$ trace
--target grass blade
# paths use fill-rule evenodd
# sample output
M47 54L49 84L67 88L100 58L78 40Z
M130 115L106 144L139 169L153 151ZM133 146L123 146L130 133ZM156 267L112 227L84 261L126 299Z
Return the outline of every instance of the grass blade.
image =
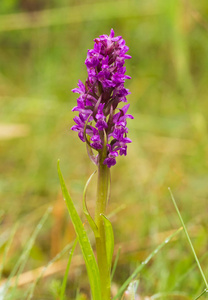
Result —
M39 281L43 276L44 274L51 265L57 261L66 253L72 248L75 241L73 241L65 246L53 259L48 262L46 266L43 267L39 274L40 275L37 275L35 280L31 286L28 291L28 295L26 299L29 300L31 300L33 296L35 289Z
M171 198L176 210L182 225L186 236L193 253L195 259L197 264L202 277L205 283L206 289L208 289L208 284L206 278L202 269L199 261L195 251L192 243L187 230L184 222L177 205L173 195L170 188L168 188L169 192L170 192Z
M206 288L198 297L193 300L195 300L199 299L201 296L208 292L208 290Z
M194 271L195 273L195 268L198 267L196 262L195 261L189 269L188 267L188 270L180 276L172 287L171 290L175 290L181 282L187 278L188 278L189 274L193 274ZM207 258L208 254L208 252L206 252L200 259L201 263Z
M48 217L52 210L52 209L50 206L45 213L36 227L28 242L28 243L23 253L22 254L22 260L19 269L17 273L16 285L17 285L19 276L22 272L26 264L30 251L34 244L36 238L43 226Z
M61 172L59 164L59 160L58 163L58 173L62 190L62 191L68 210L70 216L77 235L80 246L82 251L86 266L90 283L92 294L93 299L96 300L101 300L100 278L98 267L95 258L91 245L83 225L81 220L75 208L71 198L68 192Z
M36 227L30 238L27 243L20 257L14 267L5 285L5 290L4 288L5 293L6 293L10 285L10 281L13 276L17 273L17 274L14 287L13 286L13 291L15 290L17 286L18 280L20 274L23 270L29 256L30 251L32 247L34 244L35 240L41 229L43 225L48 217L50 212L51 212L51 208L48 208L47 210Z
M120 255L121 247L119 247L119 249L116 255L112 270L111 275L111 281L112 281L114 276L118 261Z
M185 294L181 292L161 292L163 293L158 293L150 297L151 300L158 299L170 299L171 296L171 299L174 298L177 300L178 299L191 300L190 297L189 297Z
M13 240L18 227L18 224L16 224L13 228L11 232L10 236L5 248L3 256L2 263L0 265L0 281L2 276L2 271L3 271L6 259L8 253Z
M74 251L77 244L78 239L76 237L76 240L75 240L72 248L70 252L69 258L66 269L64 277L61 288L60 296L60 300L64 300L64 296L67 282L67 278L68 276L70 266L73 254L74 254Z
M128 286L129 285L131 281L133 281L138 274L145 266L158 252L160 250L175 236L182 230L182 227L181 227L165 239L165 241L158 246L147 258L142 264L140 264L130 276L123 284L120 288L118 292L114 298L113 299L113 300L120 299L120 298L125 291Z
M128 300L136 300L136 295L139 283L139 280L135 280L131 282L130 283L125 294L125 299Z

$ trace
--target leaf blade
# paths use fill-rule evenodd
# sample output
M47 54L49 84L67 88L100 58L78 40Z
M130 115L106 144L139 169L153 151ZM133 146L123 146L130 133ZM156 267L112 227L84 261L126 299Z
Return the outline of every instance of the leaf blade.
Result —
M107 258L109 269L110 271L111 267L112 260L114 248L114 235L112 225L111 223L106 216L102 214L102 216L104 223L105 228L106 246Z
M67 208L73 224L75 231L77 235L78 239L82 252L85 262L87 270L91 288L93 300L101 300L100 283L100 277L98 268L94 255L91 245L83 225L81 220L77 212L70 196L66 187L64 179L60 169L59 160L57 165L58 169L58 173L61 186L63 195L66 202Z

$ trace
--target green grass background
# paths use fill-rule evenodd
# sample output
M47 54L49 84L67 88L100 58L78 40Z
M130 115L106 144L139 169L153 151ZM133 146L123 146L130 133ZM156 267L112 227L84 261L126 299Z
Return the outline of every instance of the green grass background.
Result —
M133 142L128 148L128 156L119 158L116 166L112 168L112 189L108 212L124 207L111 219L115 233L116 250L122 244L121 254L114 282L118 287L169 231L178 228L180 224L168 192L168 186L173 191L196 250L206 275L208 275L207 205L208 195L208 143L207 128L208 106L207 102L208 86L208 4L206 0L155 0L89 1L55 0L51 1L15 0L1 0L0 5L0 201L1 225L0 229L1 257L10 233L15 223L19 221L19 228L9 252L3 273L4 277L8 276L25 243L48 206L55 206L53 212L36 240L24 271L43 266L74 237L65 205L62 201L56 167L58 157L70 191L81 216L82 194L85 183L95 168L87 157L85 146L70 129L75 114L70 111L76 104L76 95L71 92L79 80L85 81L87 74L84 62L87 50L93 47L93 39L102 34L109 34L111 28L125 39L132 59L126 62L127 74L133 78L125 83L132 93L128 97L131 112L136 119L128 121L129 135ZM181 291L194 298L204 289L203 281L194 265L194 259L183 232L178 239L163 249L140 275L139 293L143 298L160 292ZM42 279L33 299L56 299L55 293L63 272L46 279ZM85 270L81 264L72 277L68 290L69 295L75 299L76 286L80 286L83 293L87 294L88 287ZM93 213L95 180L89 189L89 207ZM5 125L13 125L6 132Z

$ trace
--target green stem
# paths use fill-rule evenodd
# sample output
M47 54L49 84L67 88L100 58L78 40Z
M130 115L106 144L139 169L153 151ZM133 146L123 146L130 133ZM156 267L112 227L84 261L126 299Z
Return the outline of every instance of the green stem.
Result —
M102 155L99 162L98 167L98 171L97 194L97 198L95 212L95 222L97 226L99 234L99 237L96 238L96 247L98 266L100 274L102 300L111 300L110 289L110 270L107 259L106 245L105 230L102 214L106 215L106 209L108 197L109 181L109 168L103 164L103 155Z

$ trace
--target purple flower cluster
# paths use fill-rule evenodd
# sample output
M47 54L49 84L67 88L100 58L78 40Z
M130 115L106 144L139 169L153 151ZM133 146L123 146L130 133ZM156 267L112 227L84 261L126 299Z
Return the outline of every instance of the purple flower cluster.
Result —
M87 57L85 63L87 67L88 77L84 85L79 79L78 88L71 90L75 93L78 93L77 106L72 109L72 111L78 111L79 115L74 118L75 124L71 129L78 132L79 138L94 150L98 151L96 158L96 164L105 149L105 156L103 161L109 168L116 164L116 157L119 155L127 155L127 144L132 141L126 136L128 132L127 123L127 118L133 119L133 115L127 114L129 104L124 105L123 107L118 109L117 107L120 102L127 102L126 97L130 92L124 86L125 79L130 79L130 76L125 75L126 69L124 66L125 60L132 57L126 54L128 48L121 36L115 37L113 29L111 29L110 35L102 35L94 40L94 49L88 50Z

